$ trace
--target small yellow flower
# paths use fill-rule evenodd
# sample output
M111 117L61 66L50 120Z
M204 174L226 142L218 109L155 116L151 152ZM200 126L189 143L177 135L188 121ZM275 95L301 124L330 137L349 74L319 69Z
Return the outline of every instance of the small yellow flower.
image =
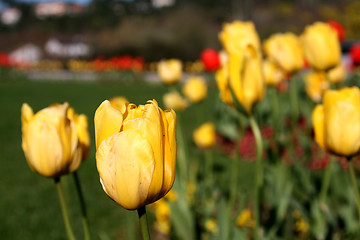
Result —
M171 230L171 228L170 221L156 221L154 226L157 231L165 235L169 235Z
M184 85L183 88L183 92L186 97L193 103L196 103L201 101L205 99L207 95L207 84L204 78L200 76L192 76L194 77L190 77Z
M185 109L186 109L189 104L187 100L181 96L179 92L175 91L174 91L164 94L163 99L164 104L166 108L175 110L176 111L181 111Z
M182 74L182 70L183 66L181 61L177 59L172 59L168 60L164 60L159 62L157 66L157 70L160 77L163 83L168 84L173 84L177 83L181 80Z
M333 68L328 71L328 78L331 83L334 84L340 83L345 81L347 75L345 65L342 63Z
M218 232L218 225L216 219L212 218L207 220L206 219L205 225L205 229L209 232L213 234L219 233Z
M282 34L278 33L273 35L268 39L264 43L264 48L265 52L269 59L270 59L281 67L285 71L290 73L299 70L303 67L303 62L304 64L302 49L301 44L299 38L295 34L291 33L286 33Z
M175 190L171 189L165 196L165 198L171 202L173 202L177 201L178 197L177 192L176 194Z
M282 81L285 79L285 72L279 67L271 61L270 60L266 60L264 61L263 62L263 69L265 81L266 85L272 86L276 86Z
M206 123L201 125L199 128L195 129L194 133L193 134L193 139L196 145L200 148L209 148L215 145L216 141L216 136L215 127L213 123L208 122Z
M249 209L245 208L245 209L241 211L241 212L237 218L236 222L238 227L242 228L247 227L253 227L254 225L254 219L252 215L252 213Z
M316 102L320 102L325 91L325 90L329 89L330 86L328 80L327 82L327 77L325 72L321 71L313 71L305 75L304 81L305 80L306 89L305 89L307 94L312 100Z

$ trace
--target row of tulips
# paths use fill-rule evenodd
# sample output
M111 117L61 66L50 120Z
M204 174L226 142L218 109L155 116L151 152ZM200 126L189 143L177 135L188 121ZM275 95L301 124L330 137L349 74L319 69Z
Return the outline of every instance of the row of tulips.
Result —
M344 196L353 199L358 209L360 222L360 200L352 159L359 153L360 91L358 87L344 88L346 74L339 74L341 79L331 83L331 70L340 64L340 43L336 32L328 23L316 23L307 27L300 37L290 33L274 35L264 42L263 49L254 25L250 22L235 21L224 25L219 37L224 49L220 54L219 62L210 64L212 70L219 68L214 75L219 91L220 102L211 109L204 109L204 102L209 101L208 90L212 75L208 79L194 75L181 82L183 71L182 63L174 59L160 62L157 66L159 77L169 88L162 101L168 110L162 110L155 99L149 100L146 104L137 106L120 97L103 101L95 112L94 122L95 132L96 164L102 188L109 197L125 209L138 211L143 238L150 239L145 206L149 204L154 212L154 229L165 237L175 236L180 239L305 239L310 238L323 239L334 234L341 239L348 234L357 234L360 229L360 225L350 229L353 217L347 218L336 210L337 204L349 204L352 200L343 200ZM76 172L81 162L87 157L89 142L86 116L76 114L66 103L52 105L35 114L26 103L22 108L23 151L31 168L43 176L55 179L69 240L74 238L60 186L60 177L71 172L80 187ZM313 184L309 171L302 163L308 155L311 128L315 130L315 140L322 149L332 155L346 157L353 187L349 197L347 185L341 186L338 195L332 194L333 199L328 198L329 186L335 168L331 157L324 171L320 194ZM244 153L243 149L255 149L254 160L251 164L254 173L246 175L253 178L249 192L241 190L241 166ZM193 133L194 147L184 133L184 113L189 107L196 108L198 128ZM216 150L227 145L220 142L219 129L226 129L230 139L224 138L231 145L229 153L218 155ZM310 73L315 73L322 77L305 77L305 88L299 72L304 66L304 58L311 67ZM85 211L83 211L84 235L87 240L90 236ZM213 123L210 119L204 119L207 111L214 112L220 113ZM300 116L315 126L299 127ZM305 114L305 105L315 107L311 118ZM341 231L342 224L346 224L348 232ZM322 104L316 107L311 98ZM264 81L275 77L278 81ZM271 100L271 104L264 102L264 98ZM308 93L310 98L305 98L304 92ZM79 186L78 192L81 199L82 194ZM350 204L347 209L356 209ZM267 58L263 59L263 51Z

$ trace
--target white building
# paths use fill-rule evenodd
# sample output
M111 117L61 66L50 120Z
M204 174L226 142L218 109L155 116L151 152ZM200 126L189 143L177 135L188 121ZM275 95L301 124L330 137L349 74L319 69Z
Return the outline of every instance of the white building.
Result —
M40 60L42 55L42 52L40 48L33 44L29 43L15 50L9 54L10 60L17 63L24 63L26 64L35 62Z
M6 25L10 25L15 24L20 20L22 14L20 10L16 8L7 8L1 12L1 17L0 15L1 21L2 23Z

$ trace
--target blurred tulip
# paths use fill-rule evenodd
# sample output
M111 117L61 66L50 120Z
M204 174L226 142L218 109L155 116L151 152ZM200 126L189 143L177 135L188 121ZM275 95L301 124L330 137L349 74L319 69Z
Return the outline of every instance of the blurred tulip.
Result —
M221 68L215 72L215 77L219 90L220 94L219 92L220 99L226 103L227 104L231 106L233 105L233 101L230 89L229 82L228 58L228 56L225 51L220 51Z
M207 220L206 219L205 225L205 229L209 232L213 234L219 233L218 232L218 225L216 219L212 218Z
M76 114L73 108L69 107L67 114L68 119L70 119L75 125L79 143L76 152L81 159L79 160L81 161L87 158L89 154L90 148L90 138L88 130L88 120L86 115L82 114Z
M22 146L28 163L31 168L38 173L46 177L57 177L74 171L78 168L81 161L80 154L76 154L78 147L78 132L82 139L84 147L84 154L86 155L88 150L85 149L87 144L86 134L84 130L85 126L84 120L80 120L81 124L77 127L74 122L67 118L68 104L54 104L34 114L32 108L26 103L22 105L21 113L22 127Z
M97 169L99 173L102 186L107 195L120 205L125 208L130 210L137 209L153 202L163 197L171 188L175 179L176 149L176 113L172 110L162 111L155 100L148 101L149 104L136 106L128 103L120 111L112 106L107 100L100 105L96 111L94 120L95 124L96 154Z
M325 72L321 71L311 71L304 77L305 83L305 89L307 94L312 100L316 102L320 102L322 98L323 94L330 86L328 80L327 82L327 77Z
M302 49L299 39L295 34L291 33L286 33L282 34L274 34L268 39L264 42L264 50L269 59L280 66L283 70L289 73L299 70L303 67L304 63Z
M167 109L172 109L176 111L181 111L188 107L188 101L179 94L179 92L175 91L173 91L165 94L164 93L163 100L164 104Z
M335 84L340 83L345 81L347 75L345 65L342 63L340 63L340 64L333 68L328 71L328 80L331 82L329 83Z
M339 64L340 63L341 53L340 45L336 31L332 28L329 24L321 22L317 22L312 25L306 27L301 37L304 53L306 59L313 68L320 70L327 70Z
M338 38L340 42L344 41L346 36L346 34L344 26L338 22L333 20L328 20L327 22L337 33Z
M356 44L352 45L349 51L352 61L353 65L356 66L360 65L360 44Z
M229 24L225 24L222 31L219 36L222 43L229 56L228 64L229 74L229 79L223 78L218 78L218 85L222 85L223 88L226 84L226 83L220 81L229 81L229 85L235 96L237 101L241 104L249 115L251 114L253 105L264 97L265 93L265 84L262 71L262 58L260 50L260 44L258 35L252 22L244 22L236 21ZM228 93L224 93L223 95L228 95Z
M205 99L207 95L207 84L204 78L200 76L192 76L194 77L190 77L186 82L183 87L183 92L186 97L193 103L196 103L201 101Z
M332 153L340 156L349 157L356 155L360 149L360 90L356 86L351 88L344 88L340 90L329 90L325 92L323 100L323 105L317 105L313 111L312 118L316 142L324 149Z
M263 63L263 71L266 85L271 86L276 86L282 81L286 78L286 73L275 64L272 61L268 60L264 60Z
M202 125L194 131L193 135L193 139L196 145L200 148L209 148L215 145L216 141L215 125L209 122Z
M209 48L204 50L203 50L200 56L200 58L205 67L206 70L209 71L213 71L217 70L220 66L220 61L218 52L216 50Z
M224 24L223 28L219 35L220 40L225 50L229 53L235 52L239 53L244 51L248 46L252 46L256 51L260 50L260 41L254 25L252 22L247 22L236 21Z
M237 226L241 228L248 227L253 227L254 225L254 219L252 215L252 213L249 209L245 209L243 210L242 210L237 218L236 222Z
M120 111L121 111L124 106L125 108L126 103L130 103L129 102L126 97L120 96L116 96L118 97L114 97L109 100L109 101L112 106Z
M181 80L182 74L182 62L179 60L175 59L171 59L169 60L164 60L159 62L157 66L157 70L160 77L163 83L168 84L173 84L177 83Z

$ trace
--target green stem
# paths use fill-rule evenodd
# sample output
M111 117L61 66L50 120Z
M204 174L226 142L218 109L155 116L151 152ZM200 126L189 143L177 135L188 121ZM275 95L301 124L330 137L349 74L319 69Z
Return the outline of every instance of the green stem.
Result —
M297 79L294 77L293 76L290 82L290 104L291 108L292 120L293 128L294 128L299 116L298 100L297 85Z
M333 160L331 155L329 158L329 162L328 167L327 167L323 176L321 192L320 193L320 202L324 203L325 201L326 203L327 194L330 183Z
M137 209L138 215L140 222L141 229L143 238L143 240L150 240L150 237L148 225L146 211L146 206L143 206Z
M80 203L81 209L83 226L84 234L84 239L86 240L90 240L90 233L87 215L86 208L85 200L84 199L80 182L79 178L77 174L77 171L76 171L74 172L73 173L73 177L74 179L77 192Z
M259 211L259 198L260 188L262 187L263 181L262 157L263 148L263 144L260 130L258 125L254 117L250 115L250 122L251 128L255 137L256 143L256 156L255 175L255 179L254 200L254 238L255 240L259 239L259 216L260 218Z
M204 174L204 187L203 191L205 192L204 195L204 201L208 197L207 194L209 192L211 198L212 182L213 178L212 174L213 162L212 150L211 149L207 149L204 154L205 154Z
M279 118L279 114L280 110L279 105L278 92L276 88L277 87L271 87L273 88L269 88L270 96L272 104L272 115L273 125L275 129L275 132L278 133L279 131L279 122L280 124Z
M67 209L65 201L62 190L60 179L61 178L58 177L54 178L57 191L61 207L63 218L66 230L68 237L69 240L75 240L75 237L71 228L71 226L69 220Z
M358 209L359 223L360 225L360 196L357 184L357 182L353 165L353 161L351 160L348 161L348 162L350 174L351 179L356 200L357 208Z

